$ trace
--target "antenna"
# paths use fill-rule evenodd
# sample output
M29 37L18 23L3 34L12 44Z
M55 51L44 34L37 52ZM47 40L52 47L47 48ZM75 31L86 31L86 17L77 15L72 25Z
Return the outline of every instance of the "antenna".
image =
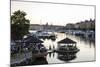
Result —
M40 25L42 25L42 19L40 19Z

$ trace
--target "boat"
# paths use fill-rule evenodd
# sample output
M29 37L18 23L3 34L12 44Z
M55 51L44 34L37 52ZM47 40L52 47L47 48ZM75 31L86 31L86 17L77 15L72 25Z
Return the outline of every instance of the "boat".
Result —
M67 55L60 54L59 53L57 58L60 60L68 62L76 58L76 54L70 55L72 54L65 54Z
M45 39L51 39L55 40L56 38L56 34L55 36L54 32L50 32L42 31L37 31L36 34L37 37Z
M76 45L76 42L68 38L66 38L58 42L58 49L56 50L55 51L59 53L62 53L67 54L65 53L73 54L78 52L79 50Z
M44 46L43 44L38 44L34 47L36 48L33 48L32 53L32 58L36 58L34 59L41 57L42 58L46 58L47 54L48 54L47 50Z
M79 50L77 47L69 45L65 46L60 46L56 51L55 49L56 52L66 54L66 53L73 54L77 53Z
M43 41L38 38L37 36L33 35L31 36L29 36L23 40L23 43L27 43L25 44L29 46L30 44L30 47L29 47L32 52L32 58L46 57L47 55L47 50L43 44L42 45Z

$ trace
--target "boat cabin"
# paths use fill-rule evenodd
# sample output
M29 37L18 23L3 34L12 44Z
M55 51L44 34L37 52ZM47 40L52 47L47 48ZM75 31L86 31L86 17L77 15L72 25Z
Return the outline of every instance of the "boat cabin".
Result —
M58 42L58 48L62 46L75 46L76 48L76 42L68 38L66 38Z

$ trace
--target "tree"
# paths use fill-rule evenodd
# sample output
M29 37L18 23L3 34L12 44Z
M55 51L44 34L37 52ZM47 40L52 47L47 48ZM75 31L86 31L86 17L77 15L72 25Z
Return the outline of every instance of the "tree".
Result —
M24 11L17 10L19 11L15 11L11 17L11 39L14 40L21 40L22 39L24 35L28 34L29 32L30 21L24 17L27 15Z

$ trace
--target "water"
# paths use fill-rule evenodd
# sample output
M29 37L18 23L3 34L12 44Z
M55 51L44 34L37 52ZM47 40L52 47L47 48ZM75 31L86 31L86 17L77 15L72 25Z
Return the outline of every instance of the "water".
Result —
M50 46L52 50L53 49L55 48L56 49L58 45L57 42L67 37L73 40L74 41L78 42L77 43L76 45L79 50L80 48L80 51L75 54L71 55L72 54L63 55L55 52L53 53L49 53L46 58L40 58L34 59L30 58L32 59L28 59L23 62L19 64L16 65L18 66L33 65L38 65L47 64L62 63L77 62L90 61L94 61L95 59L95 42L93 41L91 41L87 39L85 39L81 37L76 36L63 33L55 33L57 36L56 40L46 39L45 40L41 39L45 42L43 43L46 48L49 49L50 49ZM16 59L18 60L17 56ZM27 57L29 56L28 54ZM13 58L12 61L13 63ZM26 55L25 56L26 58Z
M54 41L49 39L45 39L43 45L44 43L44 45L48 50L51 45L52 50L54 46L56 50L58 44L56 43L59 41L67 37L77 42L77 47L81 50L79 52L75 54L76 55L71 58L73 59L69 59L68 61L68 59L66 60L65 61L66 57L65 58L64 60L63 57L64 59L63 55L62 57L61 56L60 54L56 53L51 53L47 55L46 59L48 63L48 64L57 63L61 63L72 62L76 62L89 61L94 61L95 59L95 43L92 41L87 40L77 36L65 34L63 33L56 33L57 35L57 39ZM63 59L61 59L58 58L60 57Z

